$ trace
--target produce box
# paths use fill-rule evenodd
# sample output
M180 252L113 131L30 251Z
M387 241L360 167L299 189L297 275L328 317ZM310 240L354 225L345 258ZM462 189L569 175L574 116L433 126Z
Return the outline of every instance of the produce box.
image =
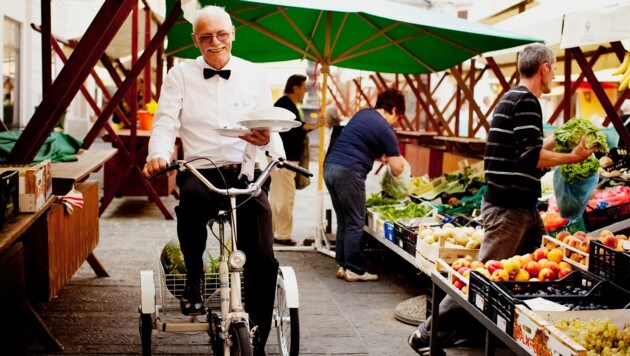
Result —
M606 286L602 279L585 271L575 271L560 280L545 282L490 282L489 300L490 298L489 317L501 329L509 335L513 334L514 309L516 305L522 304L524 300L540 297L571 308L587 308L591 305L605 305L611 308L625 308L630 302L630 294L609 284Z
M490 293L490 287L491 281L483 276L482 274L477 271L471 271L470 274L468 294L468 299L470 303L482 312L482 313L490 318L491 300Z
M430 244L420 239L417 239L416 246L416 251L428 260L434 263L439 259L445 260L449 264L460 258L464 258L468 257L474 259L476 259L479 249L471 249L449 243L447 244L445 236L440 236L437 246Z
M532 311L519 304L515 309L514 332L514 339L533 355L544 355L585 356L589 350L586 349L571 339L569 334L552 325L557 321L563 319L579 319L585 321L593 319L599 319L608 318L616 325L618 329L622 329L630 319L630 310L626 309L620 310L605 310L571 311L554 312L544 311Z
M44 205L46 201L52 194L52 185L51 160L45 160L33 166L0 166L0 173L11 170L18 171L19 177L18 181L19 191L19 212L24 213L32 213L36 212Z
M513 335L514 340L533 355L540 356L560 355L567 356L586 356L588 351L565 334L545 320L544 317L528 309L523 305L516 305L514 314Z
M597 275L601 276L627 290L630 290L630 253L626 252L618 251L603 245L599 240L593 240L590 244L590 254L589 271Z
M573 266L582 270L588 270L589 259L588 244L582 243L578 240L573 240L568 244L548 235L543 235L541 246L549 249L554 248L558 248L562 250L563 254L563 260Z
M435 265L435 269L442 274L445 275L450 284L449 286L456 292L462 296L463 298L468 299L467 295L469 287L469 280L462 275L456 271L444 260L438 259Z
M595 209L589 212L585 212L583 215L587 231L594 231L620 221L630 218L630 202L621 204L602 209Z

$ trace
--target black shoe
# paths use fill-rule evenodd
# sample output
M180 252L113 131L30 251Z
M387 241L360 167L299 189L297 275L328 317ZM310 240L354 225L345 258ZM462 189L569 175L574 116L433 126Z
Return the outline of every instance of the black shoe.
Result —
M290 246L294 246L298 243L295 240L291 239L280 239L274 238L274 243L284 245Z
M198 279L188 280L187 278L185 287L180 302L180 306L182 314L189 316L195 316L202 315L206 314L206 310L203 301L203 296L202 296L204 284L204 279Z
M429 350L430 342L430 337L422 335L418 329L417 329L409 336L408 341L409 346L420 355L426 354Z

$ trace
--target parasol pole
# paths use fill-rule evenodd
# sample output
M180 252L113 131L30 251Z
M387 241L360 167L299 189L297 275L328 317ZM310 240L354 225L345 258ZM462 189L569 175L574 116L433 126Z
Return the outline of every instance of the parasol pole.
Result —
M335 252L331 250L331 247L325 232L324 209L323 202L324 198L323 183L323 167L325 155L324 149L326 129L326 125L319 128L319 142L318 165L318 175L317 218L317 223L315 235L315 249L318 251L331 257L335 257ZM326 117L326 108L327 84L330 67L329 63L322 62L321 72L323 77L321 91L320 117Z

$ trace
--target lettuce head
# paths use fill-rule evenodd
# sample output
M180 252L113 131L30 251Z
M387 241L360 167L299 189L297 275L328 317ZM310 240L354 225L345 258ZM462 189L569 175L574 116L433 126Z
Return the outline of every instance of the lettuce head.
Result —
M597 147L597 151L603 153L608 153L608 148L606 140L606 135L602 132L590 120L578 118L574 118L564 124L558 127L554 133L555 144L554 151L559 152L571 152L580 142L581 137L585 136L585 144L587 148Z

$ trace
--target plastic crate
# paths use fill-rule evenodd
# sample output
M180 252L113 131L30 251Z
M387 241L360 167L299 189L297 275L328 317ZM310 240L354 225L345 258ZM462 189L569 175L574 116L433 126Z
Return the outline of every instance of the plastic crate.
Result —
M630 290L630 253L617 251L605 246L599 240L592 240L590 243L590 249L589 272L601 276L627 290Z
M627 149L616 147L612 147L608 153L608 155L614 163L604 168L606 171L610 172L624 168L630 167L630 155Z
M468 298L469 302L478 309L486 316L490 317L490 306L491 302L490 297L490 280L477 271L472 270L470 273L469 281Z
M566 295L554 295L538 294L538 290L544 290L550 287L562 290L564 290L568 287L581 287L589 291L589 294L599 284L603 282L603 279L589 272L576 270L572 272L565 277L559 280L542 282L538 281L516 282L512 281L499 283L513 296L516 297L532 298L537 297L543 297L553 299L560 296L567 297Z
M418 228L411 227L407 226L404 225L399 222L394 222L394 232L395 236L399 239L403 239L404 238L413 243L414 245L414 250L417 238L417 234ZM415 250L414 253L415 255Z
M586 229L589 231L594 231L620 221L630 218L630 202L613 206L603 209L597 209L584 213L582 217L583 217Z
M581 231L586 232L586 227L584 221L585 220L581 217L576 220L571 222L570 222L566 225L549 232L549 236L554 237L556 237L559 233L563 231L567 231L571 234L573 234L578 231Z

